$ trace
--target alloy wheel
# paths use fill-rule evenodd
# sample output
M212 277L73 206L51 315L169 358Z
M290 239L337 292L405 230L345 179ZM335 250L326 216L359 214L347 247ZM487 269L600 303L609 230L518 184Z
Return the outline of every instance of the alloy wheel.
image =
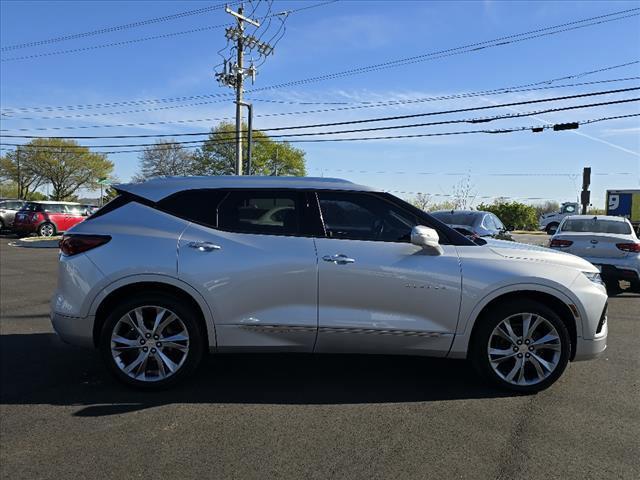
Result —
M54 229L53 225L49 224L45 224L40 227L40 236L45 237L50 237L54 235Z
M489 338L487 349L490 366L499 377L510 384L521 386L529 386L537 384L543 381L551 375L559 364L562 352L562 344L559 333L551 322L542 316L534 313L519 313L510 316L501 321L493 330Z
M119 319L112 331L110 344L111 354L118 368L129 377L138 381L151 382L163 380L175 374L182 366L186 360L189 352L189 334L184 322L173 312L163 307L157 306L140 306L129 311Z

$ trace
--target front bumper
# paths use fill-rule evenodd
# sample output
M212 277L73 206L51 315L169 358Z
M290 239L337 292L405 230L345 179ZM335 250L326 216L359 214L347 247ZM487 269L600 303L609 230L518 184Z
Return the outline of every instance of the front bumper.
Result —
M608 327L608 308L606 303L596 327L596 333L592 339L586 339L582 337L578 337L576 340L576 350L573 361L589 360L597 357L605 351L607 345Z
M50 317L54 330L63 341L70 344L85 347L94 347L93 340L93 332L94 316L82 317L71 317L60 314L56 312L51 312Z

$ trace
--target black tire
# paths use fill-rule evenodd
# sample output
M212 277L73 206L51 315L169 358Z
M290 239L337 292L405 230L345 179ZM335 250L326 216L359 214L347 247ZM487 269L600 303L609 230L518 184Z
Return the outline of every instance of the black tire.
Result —
M554 223L556 222L549 224L545 229L547 235L552 235L551 230L551 229L555 227L557 230L557 228L559 225L559 223Z
M630 286L628 289L629 292L634 293L640 293L640 281L632 281L631 283L630 281Z
M49 222L43 222L38 228L37 232L38 236L43 237L50 237L55 236L57 232L56 228L54 224ZM52 232L49 236L48 232L50 231ZM49 230L49 228L51 229L53 230Z
M528 299L511 300L500 303L483 314L474 330L470 344L468 357L476 371L484 378L500 388L525 393L534 393L544 390L554 383L563 373L568 363L571 352L571 341L567 327L558 315L551 309L542 303ZM500 323L507 318L522 313L531 313L545 318L557 331L560 343L560 354L556 365L552 372L545 378L537 383L526 385L516 385L505 380L495 372L490 363L488 351L491 334ZM517 335L522 332L515 331Z
M126 385L140 389L152 390L167 388L185 379L196 370L202 358L205 342L205 334L200 327L199 313L179 299L165 292L150 292L137 295L133 298L122 301L108 316L103 325L99 341L99 346L103 360L108 368L115 378ZM178 369L166 378L160 380L150 381L139 380L128 375L118 366L112 354L111 345L112 334L120 319L129 312L136 308L150 305L164 308L175 314L183 323L188 333L188 351L186 358Z

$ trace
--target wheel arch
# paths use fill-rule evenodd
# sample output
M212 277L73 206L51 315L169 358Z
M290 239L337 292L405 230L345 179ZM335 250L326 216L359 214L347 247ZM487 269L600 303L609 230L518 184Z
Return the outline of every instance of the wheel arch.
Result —
M95 300L91 309L95 318L93 324L93 344L97 347L102 328L111 307L123 298L143 292L156 292L174 295L192 307L198 314L198 320L208 346L216 346L215 329L211 313L205 301L188 285L179 285L160 278L130 278L128 282L110 286L111 288L103 290L104 294Z
M568 329L571 342L571 349L570 360L575 358L578 332L578 323L580 319L576 317L567 303L557 296L550 293L537 290L519 290L503 293L489 300L475 316L472 329L469 336L470 345L478 328L486 314L498 305L509 301L527 299L535 301L544 305L552 309L560 318Z

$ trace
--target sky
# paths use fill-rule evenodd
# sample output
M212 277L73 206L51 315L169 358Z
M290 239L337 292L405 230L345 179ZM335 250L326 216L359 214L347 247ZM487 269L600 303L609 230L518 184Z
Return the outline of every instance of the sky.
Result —
M429 113L574 95L640 86L640 15L483 49L449 50L458 47L640 7L640 2L606 1L468 2L275 0L270 13L290 11L283 29L278 16L265 21L255 35L278 45L258 70L254 85L248 79L246 97L253 102L256 129ZM217 1L4 1L0 1L0 96L2 133L24 135L156 135L207 131L222 118L234 119L235 109L230 88L218 84L213 73L221 61L220 50L229 55L223 30L232 20ZM640 188L640 116L582 125L578 130L491 134L483 133L366 141L293 143L306 152L307 175L339 177L391 191L407 199L419 192L431 195L434 202L448 199L457 184L468 181L476 204L501 196L536 204L545 200L576 201L583 167L592 166L592 204L602 209L606 189ZM364 128L525 113L534 115L482 123L458 123L338 135L331 138L413 135L534 126L640 113L640 103L634 102L540 114L536 110L637 98L638 90L543 103L337 127L332 129ZM137 172L139 152L109 154L119 179L126 182ZM309 82L281 84L447 50L452 54L426 56L407 63ZM270 1L245 2L245 11L258 19L268 14ZM78 140L85 145L151 143L153 139ZM536 83L540 90L474 95L467 94ZM549 83L542 82L630 63L622 67ZM161 17L202 9L206 11L165 19ZM4 138L4 143L23 143L27 140ZM99 34L79 35L105 29Z

